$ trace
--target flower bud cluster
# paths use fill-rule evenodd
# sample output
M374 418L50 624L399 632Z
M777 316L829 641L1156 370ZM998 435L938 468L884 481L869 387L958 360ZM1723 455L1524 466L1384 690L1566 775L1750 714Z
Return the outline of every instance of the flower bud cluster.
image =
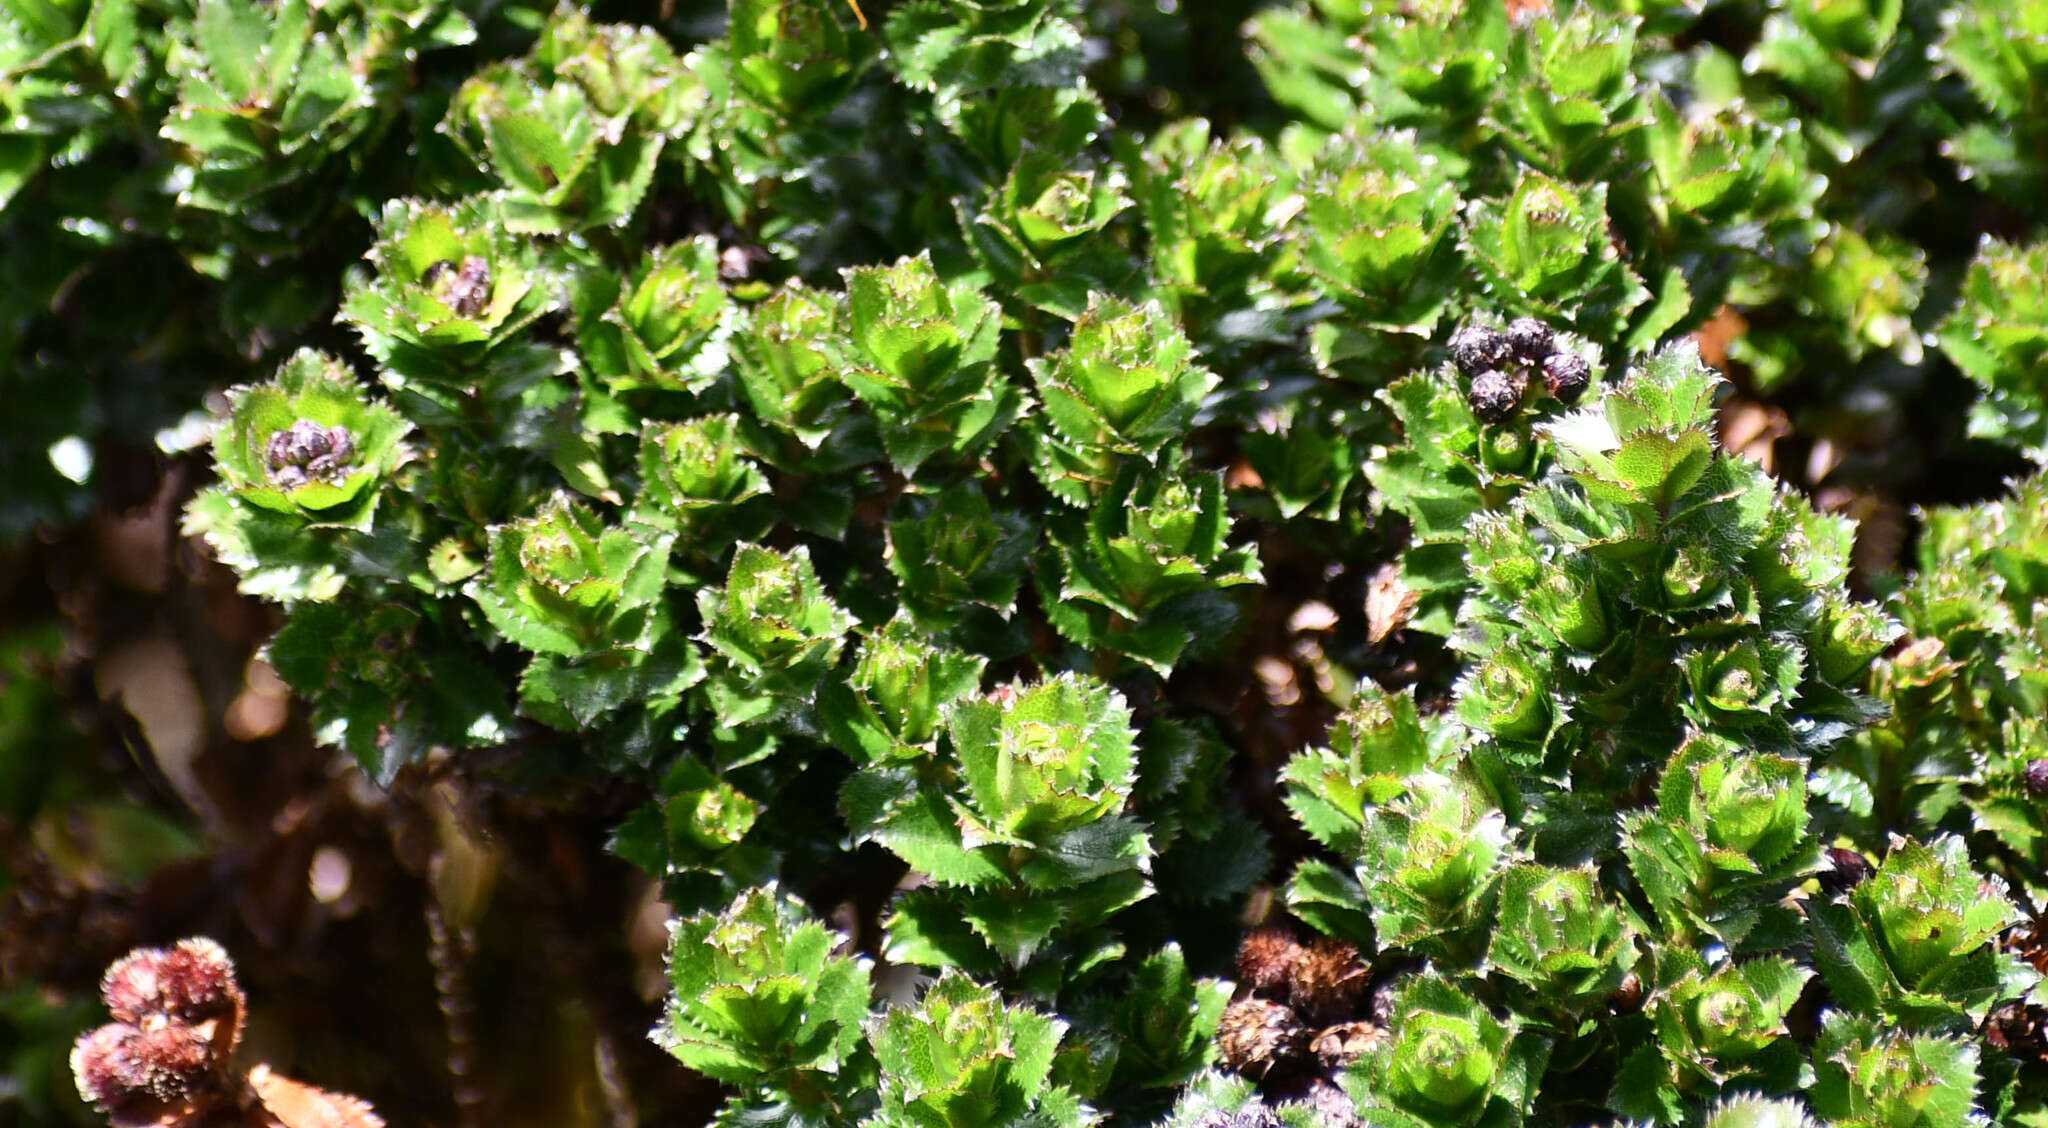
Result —
M273 433L266 446L265 461L273 484L284 490L295 489L314 479L334 483L344 477L355 454L355 441L347 428L340 426L324 427L311 420L299 419L286 429Z
M123 1122L200 1107L224 1088L227 1062L238 1040L245 1003L226 952L211 939L192 938L166 949L138 949L111 966L102 981L102 997L115 1020L78 1038L70 1060L80 1095Z
M1591 382L1591 365L1584 357L1562 346L1551 327L1534 318L1524 317L1511 322L1504 330L1472 322L1454 332L1449 346L1453 361L1470 382L1466 397L1474 414L1484 423L1500 424L1512 417L1522 404L1532 377L1540 378L1548 395L1568 405L1576 402Z
M109 967L101 983L102 999L115 1021L78 1037L69 1060L80 1096L106 1113L115 1128L312 1128L387 1128L383 1119L360 1097L313 1087L276 1072L263 1062L244 1067L232 1064L246 1012L246 1000L225 950L211 938L195 937L161 949L136 949Z
M491 274L489 261L480 255L465 255L458 265L449 259L433 262L422 275L422 281L431 293L458 316L472 318L481 314L488 303L491 292Z

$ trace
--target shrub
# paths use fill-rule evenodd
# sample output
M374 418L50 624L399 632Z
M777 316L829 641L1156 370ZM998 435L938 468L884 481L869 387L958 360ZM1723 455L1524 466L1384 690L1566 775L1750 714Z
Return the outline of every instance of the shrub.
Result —
M724 1089L717 1124L1054 1125L1976 1124L2048 1118L2044 641L2048 492L2037 473L1999 498L1924 513L1911 575L1872 570L1839 506L1722 447L1732 402L1780 411L1818 453L1855 448L1860 420L1940 402L1910 458L1844 471L1859 487L1899 489L1934 461L2011 471L2044 452L2035 36L2041 5L1788 1L1698 7L1645 0L1197 5L1184 21L1241 16L1252 80L1206 95L1145 40L1175 20L1113 3L748 0L631 23L513 3L100 2L9 7L0 26L0 222L27 285L0 301L0 331L31 381L133 352L158 329L134 308L65 305L63 273L100 281L134 255L199 288L178 301L171 389L233 382L210 429L216 481L184 505L184 528L282 616L265 657L308 707L315 736L386 787L437 765L476 788L603 782L632 797L611 848L649 874L674 917L659 1045ZM120 386L31 412L39 447L122 412ZM17 503L41 517L75 501L38 469ZM113 323L99 336L66 331L65 311Z

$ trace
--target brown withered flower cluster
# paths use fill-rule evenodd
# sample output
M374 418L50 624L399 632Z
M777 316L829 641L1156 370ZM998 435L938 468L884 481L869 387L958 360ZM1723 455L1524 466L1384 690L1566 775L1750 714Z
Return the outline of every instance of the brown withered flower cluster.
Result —
M1261 928L1243 939L1238 955L1239 982L1246 992L1226 1009L1217 1036L1223 1065L1260 1083L1270 1094L1287 1097L1339 1097L1332 1080L1335 1074L1387 1036L1366 1011L1370 975L1354 944L1322 936L1304 945L1284 926Z
M226 951L213 940L193 937L168 948L136 949L107 969L101 984L102 997L115 1021L82 1035L74 1046L70 1061L81 1097L105 1112L114 1128L383 1128L383 1121L361 1100L294 1082L260 1064L243 1071L233 1065L247 1004Z
M227 1066L240 1035L246 1005L227 954L213 941L194 938L167 949L138 949L110 966L101 983L102 996L115 1021L81 1036L70 1057L81 1096L106 1111L115 1125L181 1124L191 1109L212 1103L227 1087Z

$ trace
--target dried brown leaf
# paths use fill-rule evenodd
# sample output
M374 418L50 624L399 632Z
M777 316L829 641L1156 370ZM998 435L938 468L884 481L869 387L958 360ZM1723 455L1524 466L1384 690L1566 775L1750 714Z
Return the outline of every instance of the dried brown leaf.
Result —
M1369 640L1375 647L1406 625L1412 616L1419 599L1419 593L1408 588L1400 581L1397 566L1388 563L1377 571L1370 582L1365 601Z
M250 1090L259 1100L262 1110L275 1120L279 1128L385 1128L385 1123L365 1101L351 1095L335 1093L302 1083L274 1072L264 1063L250 1068L247 1078Z

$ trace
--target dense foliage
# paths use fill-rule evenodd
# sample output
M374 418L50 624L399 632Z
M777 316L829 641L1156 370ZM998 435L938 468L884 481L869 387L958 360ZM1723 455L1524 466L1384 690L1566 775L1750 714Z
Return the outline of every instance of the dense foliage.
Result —
M2048 1124L2048 484L2026 461L2048 458L2048 233L2041 224L2048 1L1297 0L1288 4L744 0L633 11L478 0L8 0L0 3L0 335L19 434L0 454L0 535L83 513L98 449L209 450L215 480L183 504L183 528L280 615L263 657L305 705L313 733L378 785L631 795L608 847L655 880L672 920L667 995L652 1040L722 1088L720 1125L1025 1126L1911 1125ZM28 681L0 691L0 742L42 731ZM56 784L10 788L8 818L31 822L69 798ZM13 1027L52 1021L34 1000L0 997ZM436 860L437 914L467 896Z

